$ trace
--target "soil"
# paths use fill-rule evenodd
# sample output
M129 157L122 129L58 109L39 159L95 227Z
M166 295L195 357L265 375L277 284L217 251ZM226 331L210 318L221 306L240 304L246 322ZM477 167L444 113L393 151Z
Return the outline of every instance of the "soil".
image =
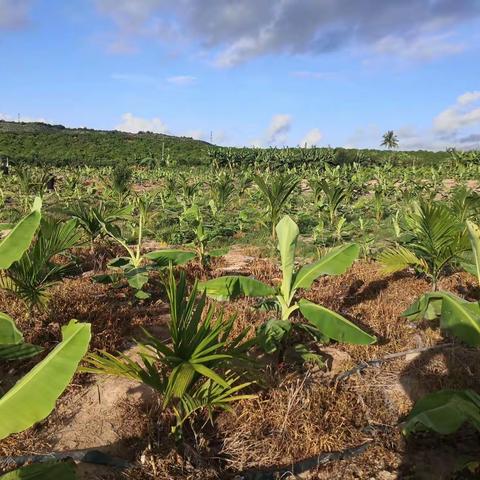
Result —
M430 289L428 283L408 272L385 277L375 263L357 262L349 272L340 276L319 279L304 297L333 309L378 337L378 344L371 346L329 344L323 348L327 369L294 367L287 365L265 369L265 388L256 390L258 398L233 404L233 412L217 414L212 425L199 415L186 434L183 444L176 445L168 435L171 419L160 407L160 398L148 387L124 379L79 374L58 402L57 409L48 419L30 430L0 442L0 456L72 450L94 449L131 462L133 468L124 470L81 464L81 479L251 479L256 478L366 479L389 480L395 478L448 479L460 456L480 456L479 436L465 428L453 437L441 438L433 434L406 439L402 436L399 424L417 399L429 392L444 388L471 388L480 392L480 352L444 338L434 322L409 323L399 315L419 296ZM32 316L18 300L0 293L0 308L14 317L29 341L51 348L58 339L60 327L71 318L92 322L93 334L92 347L113 352L120 350L135 358L137 351L131 339L144 327L165 338L168 312L161 289L155 290L152 300L136 304L128 291L94 284L87 276L68 280L54 289L48 310ZM280 277L277 266L244 253L240 248L233 248L208 276L216 276L233 273L250 274L261 280L277 284ZM269 315L251 309L253 300L244 299L223 305L226 314L237 313L236 330L261 324ZM470 299L478 295L474 279L467 274L456 274L442 279L440 287ZM383 358L390 354L419 348L425 350L380 363L341 379L341 374L364 362ZM0 370L4 390L36 362L30 361ZM325 453L347 451L345 456L335 453L327 463ZM364 444L364 451L355 450Z

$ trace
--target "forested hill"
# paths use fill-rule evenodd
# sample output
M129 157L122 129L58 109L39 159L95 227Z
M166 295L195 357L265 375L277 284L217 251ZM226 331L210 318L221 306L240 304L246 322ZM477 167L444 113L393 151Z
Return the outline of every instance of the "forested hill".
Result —
M337 164L356 162L363 165L384 164L387 160L395 163L436 165L452 156L445 151L436 152L426 151L389 151L372 149L351 149L326 147L312 148L238 148L216 147L206 142L190 138L145 132L135 134L116 131L107 131L82 128L71 129L63 126L40 123L9 122L0 120L0 159L7 157L14 163L23 162L33 165L72 166L80 165L99 166L114 165L124 160L132 164L140 164L152 166L169 165L195 165L208 164L214 161L221 165L232 165L243 166L263 163L274 167L291 166L302 164L318 165L326 163ZM480 151L455 153L462 160L480 162Z
M9 157L13 162L21 161L33 164L66 165L107 165L114 164L122 160L138 163L142 162L167 161L193 165L207 162L207 152L210 144L205 142L186 137L177 137L168 135L145 132L135 134L116 131L105 131L82 128L71 129L60 125L51 125L43 123L31 123L0 121L0 157Z

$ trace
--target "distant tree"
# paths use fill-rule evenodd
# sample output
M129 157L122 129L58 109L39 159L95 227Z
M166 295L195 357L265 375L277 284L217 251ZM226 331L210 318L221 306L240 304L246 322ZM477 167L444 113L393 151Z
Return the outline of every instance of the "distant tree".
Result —
M399 144L398 138L396 134L395 134L393 130L389 130L382 136L383 140L381 144L381 146L387 147L389 150L397 148Z

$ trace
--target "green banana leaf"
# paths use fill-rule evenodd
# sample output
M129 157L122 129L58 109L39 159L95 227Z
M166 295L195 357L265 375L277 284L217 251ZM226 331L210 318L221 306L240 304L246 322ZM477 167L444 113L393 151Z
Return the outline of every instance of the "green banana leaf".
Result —
M336 275L343 274L353 263L358 257L360 247L355 244L348 244L333 249L317 261L309 265L302 267L296 275L293 287L295 289L301 288L305 289L309 289L315 279L322 275Z
M194 259L196 255L195 252L182 250L170 249L166 249L158 251L151 252L146 254L145 257L155 262L159 267L163 268L168 267L171 263L173 266L182 265Z
M50 463L34 464L23 467L16 470L0 476L0 480L77 480L75 465L71 462L63 462L61 463Z
M0 312L0 345L17 344L23 342L23 335L17 328L12 318L6 314Z
M128 271L125 274L129 286L137 290L142 289L144 285L148 282L149 276L147 270L143 267L138 267L140 268L135 268Z
M0 361L9 361L29 358L34 356L43 350L41 347L35 346L24 342L22 333L17 328L12 318L6 314L0 312Z
M281 290L282 295L285 300L290 298L292 286L294 270L295 253L299 231L297 224L287 215L285 215L276 226L276 231L278 239L278 247L280 252L283 277L282 281Z
M257 297L265 297L275 295L275 289L255 279L244 276L224 276L209 280L205 282L199 282L198 287L199 291L205 291L209 297L221 301L231 300L240 296Z
M376 343L376 337L370 335L340 315L320 305L315 304L302 298L299 302L300 313L324 334L329 337L340 342L365 345Z
M445 390L430 394L420 399L415 405L406 420L403 426L403 433L406 435L424 430L432 430L438 433L446 435L453 433L459 429L464 423L469 422L480 432L480 396L473 391L469 390L458 391L452 390Z
M435 320L441 316L443 300L445 297L450 296L454 297L454 295L448 292L440 291L435 292L430 292L422 295L409 307L401 314L402 317L407 318L412 321L419 321L424 319L429 320Z
M291 331L292 325L290 321L284 320L270 319L259 327L257 335L257 340L261 347L266 353L270 354L276 351L281 344L284 337Z
M13 229L0 243L0 270L8 269L13 263L21 258L26 250L27 250L40 223L41 217L41 199L37 197L34 202L32 212L20 221Z
M470 346L480 346L480 305L476 302L468 302L462 299L451 296L445 296L443 300L440 324L441 328L447 330Z
M63 339L48 356L21 379L0 400L0 440L5 438L11 434L20 432L29 428L49 415L55 406L56 401L63 392L74 375L79 363L87 351L91 336L90 324L82 323L73 320L62 328Z
M472 222L467 220L466 225L467 223L467 228L474 258L475 262L477 280L480 287L480 229L477 225Z

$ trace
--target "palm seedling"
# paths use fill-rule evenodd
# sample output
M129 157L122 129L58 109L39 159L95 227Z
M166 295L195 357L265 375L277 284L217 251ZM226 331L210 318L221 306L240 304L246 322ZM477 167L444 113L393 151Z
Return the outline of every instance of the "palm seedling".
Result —
M285 174L273 175L267 179L257 175L254 176L254 180L266 202L267 202L267 213L272 234L272 238L275 238L276 233L275 228L279 220L279 218L289 198L299 183L299 179L295 177Z
M349 244L333 249L323 257L311 264L295 270L295 254L299 231L298 226L286 215L276 226L278 238L283 278L280 287L273 287L249 277L239 276L226 276L213 279L199 285L209 296L218 300L229 300L239 296L256 297L271 299L280 313L280 317L269 320L259 331L259 342L267 353L278 351L280 361L288 344L289 336L293 329L309 333L315 340L333 339L342 342L358 344L370 344L375 342L376 338L368 334L340 315L322 306L301 298L297 300L297 291L309 289L317 278L323 275L338 275L344 273L358 256L359 248L356 244ZM310 323L292 322L292 314L298 310ZM303 346L299 349L304 351Z
M164 342L144 331L146 340L137 342L141 350L139 362L123 354L112 355L105 352L89 355L88 360L89 366L84 370L89 372L121 376L145 383L163 395L163 407L171 407L176 417L176 424L172 429L173 433L180 434L183 423L197 410L204 409L211 415L214 409L229 410L231 402L252 397L252 395L237 395L239 391L245 389L252 382L240 383L248 362L246 352L252 343L244 340L248 330L243 331L236 337L231 336L234 321L234 317L225 320L221 314L216 319L214 306L206 307L206 295L197 300L197 286L188 296L185 274L181 273L178 286L170 269L167 290L170 306L170 319L168 324L169 340Z
M449 292L443 291L435 291L423 295L401 315L412 320L416 320L424 318L430 320L440 318L440 327L449 332L469 345L474 346L480 346L480 302L469 302ZM472 222L467 221L467 229L471 247L473 262L469 264L463 262L463 265L468 271L476 276L479 286L480 284L480 228Z
M100 201L97 205L92 206L85 202L78 202L71 205L65 212L71 217L77 220L79 227L83 230L89 241L91 251L93 251L95 242L98 238L103 238L107 235L105 230L112 232L117 236L121 236L120 228L115 223L119 221L125 220L128 214L131 210L130 206L119 208Z
M428 394L417 401L403 425L403 433L407 435L428 430L444 435L453 434L467 422L480 433L480 396L474 391L468 390L442 390ZM449 292L442 291L424 294L402 315L413 320L421 318L434 319L440 317L440 327L447 331L470 346L475 347L480 346L480 301L469 302ZM480 286L480 227L467 220L467 227L472 249L474 261L474 271Z
M388 248L379 256L379 260L382 264L385 273L391 273L412 267L424 274L431 280L433 290L437 289L438 280L448 266L460 261L462 253L468 248L463 230L454 216L444 204L437 202L427 203L423 201L419 203L415 203L411 211L407 213L404 220L403 231L396 245Z
M235 189L233 181L231 177L224 172L222 172L210 185L211 192L212 198L215 203L215 206L220 209L224 208L232 199Z
M48 292L51 287L73 272L73 262L61 263L56 262L54 257L64 252L78 244L80 238L75 219L66 222L49 218L43 218L36 239L33 244L25 254L5 271L1 279L1 287L12 291L29 304L31 308L45 306L48 300Z
M315 185L314 189L315 201L323 203L328 211L328 215L330 226L334 225L335 220L338 210L347 197L347 189L338 183L327 182L326 180L322 180Z

